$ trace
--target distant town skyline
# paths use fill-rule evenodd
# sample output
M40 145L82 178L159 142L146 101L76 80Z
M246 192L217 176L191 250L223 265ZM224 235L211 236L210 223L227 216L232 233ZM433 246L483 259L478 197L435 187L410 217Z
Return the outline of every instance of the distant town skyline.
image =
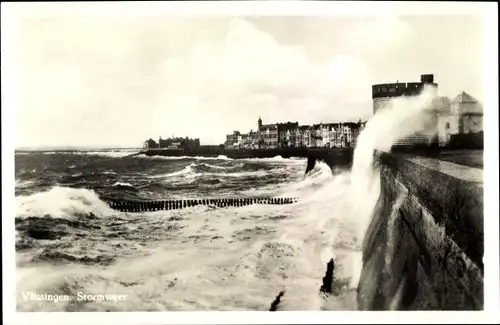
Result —
M483 29L480 17L451 15L447 16L351 17L347 16L317 17L196 17L135 17L121 18L102 15L98 17L83 17L48 19L31 18L20 22L15 49L19 71L19 106L16 110L15 147L62 146L85 147L140 147L145 139L176 134L200 139L203 144L221 144L230 130L248 130L256 128L259 115L263 121L298 121L302 124L366 120L372 115L371 85L377 83L418 81L420 74L433 73L441 95L452 97L464 90L480 100L484 98L483 75Z

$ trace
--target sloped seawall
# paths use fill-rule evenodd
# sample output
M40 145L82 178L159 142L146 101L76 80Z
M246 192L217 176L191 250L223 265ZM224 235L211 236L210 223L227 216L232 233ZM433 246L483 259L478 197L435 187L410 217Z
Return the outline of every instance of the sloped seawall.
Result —
M358 287L358 309L363 310L481 310L483 306L483 199L482 170L429 158L419 158L406 155L385 153L377 155L375 167L380 172L381 182L380 197L365 235L363 245L363 265Z

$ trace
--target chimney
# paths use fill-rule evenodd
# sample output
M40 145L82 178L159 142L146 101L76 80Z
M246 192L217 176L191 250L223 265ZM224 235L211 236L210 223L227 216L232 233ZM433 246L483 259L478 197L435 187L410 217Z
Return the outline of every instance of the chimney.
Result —
M425 75L421 75L421 83L425 83L423 84L430 83L434 83L434 78L433 74L423 74Z

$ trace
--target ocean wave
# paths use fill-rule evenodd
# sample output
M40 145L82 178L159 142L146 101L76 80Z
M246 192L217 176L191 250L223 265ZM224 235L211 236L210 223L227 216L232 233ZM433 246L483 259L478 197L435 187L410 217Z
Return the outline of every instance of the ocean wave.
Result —
M103 201L99 199L98 195L94 191L85 189L77 189L66 187L62 187L56 186L47 191L37 193L27 196L20 196L16 197L17 209L15 214L19 217L43 217L47 216L63 218L74 218L75 216L92 214L96 216L104 216L112 214L113 210Z
M260 170L256 171L241 172L233 173L205 173L200 176L211 176L223 178L223 177L238 178L251 177L255 177L257 178L266 176L270 174L269 172L263 170Z
M242 163L235 165L229 166L225 166L213 165L205 163L201 163L201 164L195 166L201 167L205 167L209 169L226 170L230 170L242 168L246 165L243 163Z
M98 156L114 158L122 158L130 155L135 153L137 151L73 151L69 152L59 151L55 151L51 152L43 152L44 155L59 155L63 154L68 155L81 155Z
M37 256L33 258L33 262L48 262L54 265L60 264L77 263L89 265L101 265L105 266L109 265L113 263L115 259L111 256L103 255L92 256L84 255L78 255L70 254L46 249Z
M131 184L127 182L117 182L112 185L114 187L125 187L132 188L135 187Z
M277 156L270 158L247 158L243 160L251 162L267 163L271 163L290 164L299 164L303 163L307 159L298 157L284 158L282 156L278 155Z
M148 156L144 154L140 154L133 157L144 159L161 160L220 160L231 161L235 160L224 155L220 155L216 157L191 156ZM307 158L297 157L284 158L278 154L277 156L268 158L249 158L235 159L237 160L253 162L260 162L267 163L271 162L288 163L299 163L304 162Z
M17 188L21 189L29 187L34 184L35 184L35 181L33 180L23 180L23 181L16 179L15 182L15 188Z
M265 196L282 197L299 197L304 199L308 202L317 199L327 201L330 196L328 191L337 192L339 188L328 188L338 186L339 180L326 163L322 162L317 162L313 170L304 176L304 168L300 165L285 167L282 169L271 170L267 175L277 177L282 173L286 173L288 181L284 182L276 182L243 191L240 193L247 196L257 196L261 195Z
M234 160L224 155L220 155L216 157L191 156L148 156L144 154L140 154L133 157L142 159L161 160Z
M163 175L159 176L155 176L155 178L176 178L181 177L189 179L209 177L232 178L255 177L257 178L266 176L270 174L270 172L265 170L260 169L248 171L233 171L236 169L240 169L245 166L243 164L232 166L225 167L221 166L215 166L204 164L191 163L191 164L178 171ZM211 170L215 171L216 170L224 170L228 172L211 172Z
M280 290L287 290L281 306L284 310L320 309L324 303L318 294L321 278L324 274L325 260L335 257L331 247L341 246L344 241L350 242L348 223L339 222L344 216L338 204L348 183L344 174L334 175L325 163L320 163L304 178L304 166L288 165L256 171L262 175L273 176L278 169L293 176L287 183L273 182L274 194L298 194L305 199L303 203L279 206L273 205L257 205L238 208L214 209L205 206L173 211L146 212L133 218L123 216L109 231L118 236L127 236L119 245L140 240L142 245L130 257L123 254L124 248L116 249L118 253L113 255L93 246L80 244L86 249L77 250L72 247L47 250L37 247L33 262L40 263L34 266L47 271L27 274L18 283L18 290L68 294L67 290L97 293L104 285L127 295L126 305L121 304L114 307L101 303L83 304L79 306L52 304L61 310L124 310L201 310L268 310L272 300ZM179 170L174 178L185 181L186 173L208 175L240 175L255 171L214 169L195 162ZM164 217L167 213L182 225L182 231L173 230L167 239L165 229L173 222ZM150 249L151 241L147 235L156 232L165 236ZM46 308L23 302L19 309L30 310ZM90 195L96 200L94 204L102 202L91 192L77 190L73 195ZM94 219L100 225L114 218ZM88 267L91 265L110 265L105 269ZM196 167L212 170L204 173L197 172ZM337 264L339 274L345 265ZM21 244L28 246L34 244L27 241ZM82 243L88 240L86 236L81 239ZM148 256L140 256L147 251ZM107 260L111 256L117 260ZM321 194L315 197L315 191Z
M325 163L319 161L313 170L305 177L303 159L286 159L275 157L271 158L216 162L196 161L181 162L182 166L168 174L150 176L136 173L133 178L122 178L120 182L128 181L140 188L140 179L147 177L150 184L159 184L163 182L149 179L163 177L173 189L173 183L192 182L194 186L187 196L199 195L200 184L244 184L254 187L252 195L261 196L268 191L270 196L302 198L299 203L288 205L257 205L219 209L203 206L180 210L122 214L105 218L96 218L90 223L100 226L100 230L84 230L82 225L73 226L69 235L61 232L71 230L48 227L46 233L28 233L23 235L36 240L19 242L22 247L34 247L35 259L30 262L45 263L34 267L46 271L27 274L18 283L19 292L28 290L52 293L64 293L68 291L101 292L103 287L115 289L128 296L125 304L90 303L79 305L52 304L48 307L41 307L22 302L21 310L40 310L47 308L84 311L97 310L201 310L268 310L272 300L280 290L286 291L281 307L285 310L322 309L326 303L318 295L321 278L324 274L326 262L331 258L336 258L336 274L351 273L348 260L341 257L358 251L359 247L352 245L355 225L346 216L343 198L350 183L349 173L333 173ZM49 191L17 199L20 207L18 215L51 215L57 218L69 218L76 214L92 213L98 216L109 216L113 211L92 191L56 187ZM62 248L46 250L43 241L36 239L44 235L63 236L71 245ZM88 237L100 238L105 234L109 241L95 246ZM183 227L181 231L173 230L166 235L165 229L173 227L171 217ZM74 234L80 231L86 233L74 244ZM207 186L213 196L216 190L224 186ZM146 173L162 170L163 166L155 166ZM106 270L87 265L109 265ZM133 242L137 250L123 248ZM193 157L160 157L179 159L193 159ZM166 169L176 165L164 163ZM343 247L343 252L335 251L336 247ZM117 260L107 260L107 256L112 256ZM232 186L230 197L236 192ZM131 252L126 257L124 251Z
M325 162L317 162L312 171L306 175L304 175L304 170L300 169L296 170L296 178L291 182L283 184L276 194L278 196L286 197L285 196L295 197L299 196L304 197L310 196L330 182L334 181L335 178L330 167Z

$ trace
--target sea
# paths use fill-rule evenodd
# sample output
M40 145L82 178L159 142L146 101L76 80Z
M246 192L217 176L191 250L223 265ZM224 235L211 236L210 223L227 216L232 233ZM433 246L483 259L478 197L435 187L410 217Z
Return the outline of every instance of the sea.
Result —
M305 176L306 158L230 159L222 155L216 158L194 157L150 157L125 150L115 151L17 152L15 156L16 236L16 265L17 311L268 311L279 292L283 292L277 310L357 310L356 287L361 267L361 242L366 220L361 221L359 206L371 211L359 183L354 190L355 179L350 169L332 168L320 162ZM283 205L256 204L240 207L196 206L179 210L140 212L120 212L109 208L106 199L147 200L233 198L249 198L254 197L295 197L299 202ZM332 258L335 265L332 295L319 292L328 263Z
M15 202L17 311L268 311L280 295L277 311L357 310L356 288L361 274L363 238L380 196L380 175L373 162L376 150L387 151L400 137L412 135L424 128L421 115L429 106L433 92L424 92L422 96L393 100L392 106L372 116L359 136L351 168L331 168L321 161L306 175L306 158L230 159L226 157L167 157L136 155L130 151L16 152L15 157ZM284 205L256 204L239 207L219 207L203 205L177 210L142 212L121 212L110 209L106 199L149 200L232 198L250 198L254 197L298 197L298 202ZM320 293L328 262L334 260L332 295Z

